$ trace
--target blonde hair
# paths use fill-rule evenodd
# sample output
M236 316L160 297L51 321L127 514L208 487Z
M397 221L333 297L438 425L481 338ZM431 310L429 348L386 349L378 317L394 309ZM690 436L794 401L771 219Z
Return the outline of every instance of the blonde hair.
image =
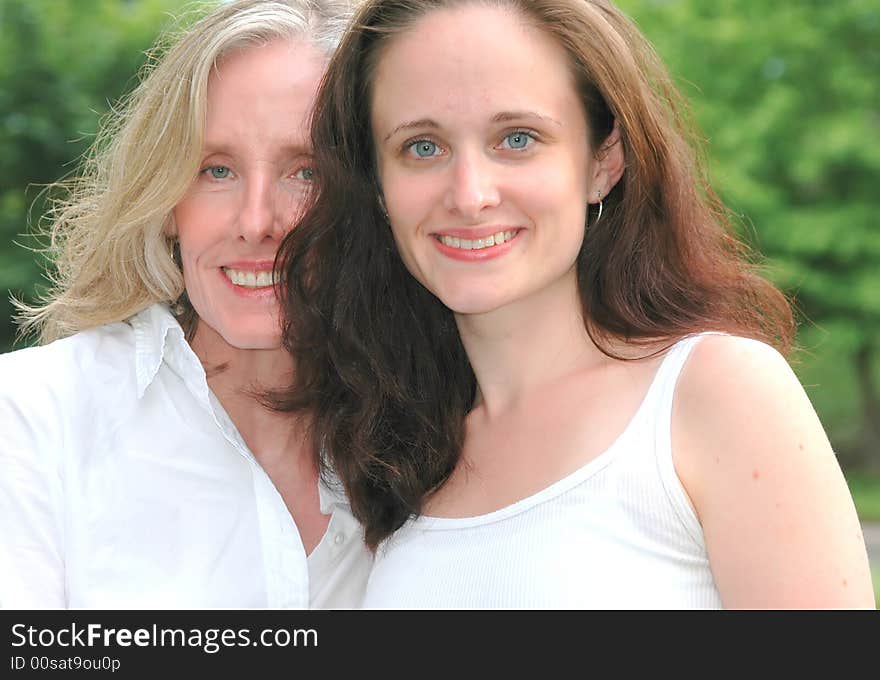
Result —
M184 195L197 172L202 150L208 78L217 61L229 52L279 39L301 38L330 55L338 43L357 0L237 0L221 4L188 29L161 38L151 52L137 88L114 108L105 120L76 177L52 186L60 192L46 216L48 242L45 250L55 267L47 273L51 286L34 305L15 300L20 335L36 334L43 344L85 329L124 320L156 302L173 302L184 294L183 276L173 257L172 210Z

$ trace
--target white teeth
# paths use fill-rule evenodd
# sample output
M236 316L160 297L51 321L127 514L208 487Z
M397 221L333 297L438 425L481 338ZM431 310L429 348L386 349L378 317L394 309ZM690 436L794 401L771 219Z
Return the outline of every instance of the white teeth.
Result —
M224 267L223 272L233 284L244 287L253 288L267 287L276 284L278 280L277 274L273 271L267 271L265 270L258 272L238 270Z
M441 235L439 238L442 243L453 248L469 250L477 250L501 244L512 239L517 232L516 230L506 230L486 237L473 240L445 235Z

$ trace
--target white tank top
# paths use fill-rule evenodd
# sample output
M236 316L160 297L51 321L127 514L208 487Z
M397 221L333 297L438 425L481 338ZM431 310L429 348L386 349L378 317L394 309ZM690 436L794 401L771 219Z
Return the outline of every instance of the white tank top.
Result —
M701 336L691 336L676 343L664 358L638 410L616 441L605 451L574 472L537 493L504 508L479 516L463 518L418 517L409 521L379 547L363 604L367 608L507 608L644 609L721 608L721 602L711 574L700 523L673 466L670 434L671 410L675 386L688 354Z

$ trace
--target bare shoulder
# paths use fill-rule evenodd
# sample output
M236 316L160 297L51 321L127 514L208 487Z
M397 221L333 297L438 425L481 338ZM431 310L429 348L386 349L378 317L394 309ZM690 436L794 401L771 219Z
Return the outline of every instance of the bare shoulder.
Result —
M695 345L682 371L676 391L672 421L675 464L689 490L699 497L702 483L722 471L721 479L733 484L738 478L756 480L771 467L793 464L805 457L835 458L829 440L805 391L785 358L773 348L756 340L722 335L712 335L701 338Z
M697 341L683 370L678 389L678 399L695 402L691 406L704 405L710 412L720 406L733 407L738 403L784 396L802 395L804 391L786 359L774 348L762 342L747 338L725 335L706 335Z
M712 335L699 339L680 376L673 407L672 436L674 466L702 524L710 561L722 599L727 606L758 607L842 607L873 606L873 594L864 543L852 499L826 433L801 384L784 357L766 344L742 338Z

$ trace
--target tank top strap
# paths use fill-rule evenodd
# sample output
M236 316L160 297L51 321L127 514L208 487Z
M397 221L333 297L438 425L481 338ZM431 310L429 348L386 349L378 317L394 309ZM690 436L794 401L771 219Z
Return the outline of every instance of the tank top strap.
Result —
M715 332L705 332L687 336L676 342L668 351L658 370L654 381L655 393L654 398L665 405L667 404L671 407L672 400L679 377L692 350L701 339L708 335L719 335Z
M648 416L653 420L652 427L654 438L653 452L658 473L664 490L676 513L688 532L695 541L702 543L702 530L692 503L675 470L672 452L671 427L672 410L676 387L685 364L693 349L701 339L708 335L721 335L717 332L705 332L684 337L673 345L668 351L658 370L650 390Z

